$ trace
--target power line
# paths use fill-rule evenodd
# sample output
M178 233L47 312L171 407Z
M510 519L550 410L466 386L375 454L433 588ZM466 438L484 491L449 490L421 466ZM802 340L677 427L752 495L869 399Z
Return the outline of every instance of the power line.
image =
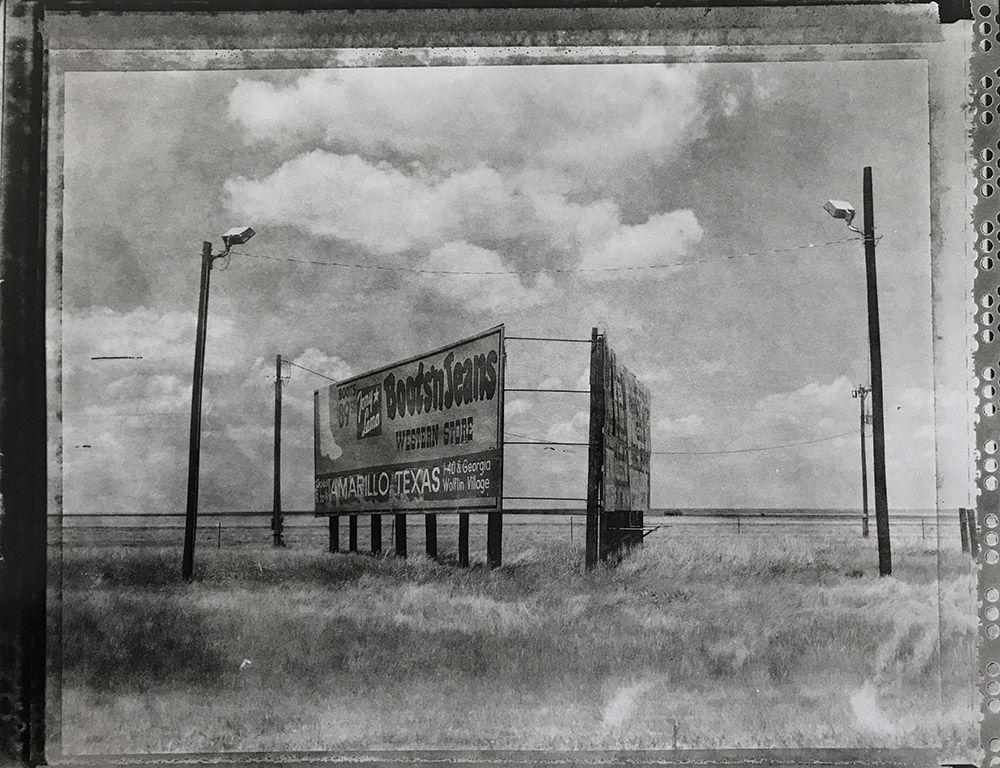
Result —
M241 251L240 255L272 261L296 263L319 266L421 274L482 276L495 275L546 274L573 273L594 273L649 270L669 268L697 264L717 262L805 250L835 245L854 241L860 239L852 237L831 241L707 258L657 264L614 267L579 267L499 270L457 270L431 269L393 265L330 261L322 261L264 255Z
M845 436L854 434L854 430L833 435L809 440L776 445L736 449L709 451L652 451L650 455L703 455L734 454L765 451L817 443L837 439Z
M735 454L766 451L830 441L854 434L854 430L814 439L783 444L736 449L701 451L651 451L650 455L658 455L663 456L672 455L676 456L695 455L708 455ZM549 442L537 437L511 432L505 430L503 434L530 440L537 441L537 444L549 444Z
M283 360L283 362L287 362L291 366L298 368L335 383L337 383L337 380L318 372L295 363L289 360Z

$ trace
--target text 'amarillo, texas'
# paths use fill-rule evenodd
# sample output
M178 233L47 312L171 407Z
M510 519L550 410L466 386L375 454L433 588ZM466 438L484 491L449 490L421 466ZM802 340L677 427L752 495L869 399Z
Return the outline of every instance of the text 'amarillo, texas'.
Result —
M485 333L438 350L317 390L314 397L316 514L459 508L498 509L502 469L503 331L502 325Z

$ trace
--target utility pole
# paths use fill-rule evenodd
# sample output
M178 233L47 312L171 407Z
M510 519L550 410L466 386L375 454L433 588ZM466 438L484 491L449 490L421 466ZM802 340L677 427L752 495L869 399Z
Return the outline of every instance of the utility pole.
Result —
M891 576L892 566L886 483L885 447L882 369L878 307L876 261L876 243L873 208L872 167L865 167L863 172L864 240L866 271L872 402L873 448L873 465L876 523L880 576Z
M282 357L279 353L276 358L275 383L274 444L273 508L271 526L273 533L273 547L284 547L283 534L283 517L281 513L281 413L282 401Z
M860 431L861 453L862 487L863 504L862 519L862 536L866 538L869 536L869 520L868 497L867 468L865 430L866 419L865 400L871 389L861 384L857 389L852 392L852 397L860 399Z
M196 336L196 346L194 363L189 451L189 466L184 546L182 561L182 578L188 580L192 578L197 518L199 484L202 396L210 275L214 259L211 242L203 241L198 314Z
M201 265L200 288L193 379L189 455L189 466L185 532L182 561L182 579L190 580L193 574L194 552L197 524L200 458L201 426L201 413L210 276L213 263L216 259L229 257L232 246L245 244L255 233L251 227L235 227L222 235L225 250L220 254L212 255L212 244L208 241L203 242Z

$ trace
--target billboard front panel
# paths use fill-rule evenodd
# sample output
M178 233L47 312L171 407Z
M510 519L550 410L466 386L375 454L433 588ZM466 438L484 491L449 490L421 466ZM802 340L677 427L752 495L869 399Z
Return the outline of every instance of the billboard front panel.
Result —
M455 344L331 386L315 392L315 507L317 514L442 509L500 509L502 465L503 326Z
M650 410L651 396L648 388L639 382L635 375L619 362L614 350L605 346L604 386L606 407L604 431L604 491L603 508L608 511L648 512L650 503Z

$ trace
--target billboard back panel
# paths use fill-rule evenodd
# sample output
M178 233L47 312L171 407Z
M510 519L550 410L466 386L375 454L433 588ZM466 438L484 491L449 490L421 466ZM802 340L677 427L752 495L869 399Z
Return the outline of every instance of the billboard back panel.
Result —
M314 403L316 513L400 511L448 508L499 509L502 469L503 326L475 337L316 391Z

